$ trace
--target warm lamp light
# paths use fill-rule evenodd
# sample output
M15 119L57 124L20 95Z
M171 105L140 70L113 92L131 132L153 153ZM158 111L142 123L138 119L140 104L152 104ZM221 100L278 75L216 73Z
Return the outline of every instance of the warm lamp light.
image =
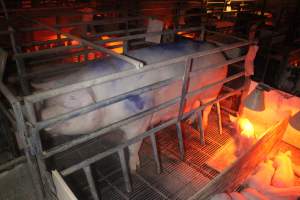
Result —
M258 85L246 98L244 102L245 107L246 107L252 110L257 111L261 111L265 110L265 104L264 89Z
M299 111L289 119L289 123L292 127L298 131L300 131L300 111Z

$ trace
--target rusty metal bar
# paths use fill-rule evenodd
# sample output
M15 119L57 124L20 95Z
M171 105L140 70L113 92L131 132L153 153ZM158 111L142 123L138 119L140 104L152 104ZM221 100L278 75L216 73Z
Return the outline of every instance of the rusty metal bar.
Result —
M160 159L159 157L157 143L155 133L154 133L150 135L151 142L154 158L154 159L156 163L156 168L157 174L160 174L161 172L161 168Z
M204 145L205 143L205 133L204 133L202 121L203 121L202 116L202 110L197 112L196 111L197 119L197 127L199 131L200 135L200 144Z
M216 105L217 111L218 124L219 134L221 135L223 133L222 122L221 110L220 106L220 102L218 102L214 105Z
M47 29L52 31L58 34L64 35L74 40L78 41L84 45L86 45L92 47L97 50L101 51L113 56L121 59L127 62L132 64L138 69L143 67L144 65L143 63L139 61L126 56L121 55L114 52L113 51L106 48L100 46L94 43L84 39L78 37L62 31L56 28L54 28L36 20L30 19L23 16L21 16L25 19L29 21L31 21L44 27Z

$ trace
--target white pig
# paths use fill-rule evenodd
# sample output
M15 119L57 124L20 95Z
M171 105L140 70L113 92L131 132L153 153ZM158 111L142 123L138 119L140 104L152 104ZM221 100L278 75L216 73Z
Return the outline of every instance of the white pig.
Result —
M280 152L275 156L274 161L274 166L276 169L274 175L272 179L272 185L276 187L289 187L294 186L295 182L295 177L293 169L293 165L290 156L291 158L291 153L292 152L288 151L284 153L282 152Z
M260 191L264 190L264 187L269 186L271 183L272 178L275 171L272 160L268 160L265 162L260 163L256 169L256 172L254 172L254 175L250 176L246 181L246 183L248 186L257 190Z
M262 194L260 193L256 190L252 188L248 188L244 189L241 193L247 200L269 200L269 198L268 198Z
M247 200L246 197L241 194L242 193L237 192L233 192L229 194L232 200Z
M152 71L147 72L109 82L89 88L51 98L44 102L45 107L41 111L41 118L44 120L98 101L105 99L151 84L177 76L182 76L184 71L184 62L180 62ZM86 134L112 123L146 110L178 96L181 94L181 80L155 91L139 95L128 96L125 100L102 108L89 113L52 126L47 129L48 133L69 135L82 134ZM64 77L55 78L49 82L32 84L36 89L45 90L56 88L81 81L89 80L134 68L131 64L116 58L108 57L94 64L89 65L78 72L75 72ZM127 55L142 61L147 64L151 64L163 61L197 52L214 48L214 45L202 42L194 42L189 40L185 40L180 42L160 45L152 47L129 51ZM210 55L192 60L192 74L189 84L189 92L208 84L224 79L227 73L227 66L222 67L215 69L209 69L212 65L221 63L225 61L225 56L221 53ZM178 110L178 106L173 106L156 113L152 116L147 116L127 125L120 127L124 132L126 139L129 139L143 133L150 125L176 117ZM196 100L200 99L204 103L216 98L223 84L218 84L207 91L196 95L188 99L186 104L185 111L189 111ZM138 151L142 142L137 142L129 147L130 157L129 162L131 170L135 170L139 163ZM203 113L203 121L204 127L206 127L211 106L208 106ZM203 68L207 68L201 71L194 71Z
M211 197L210 200L231 200L231 198L228 194L224 193L221 193L217 194Z

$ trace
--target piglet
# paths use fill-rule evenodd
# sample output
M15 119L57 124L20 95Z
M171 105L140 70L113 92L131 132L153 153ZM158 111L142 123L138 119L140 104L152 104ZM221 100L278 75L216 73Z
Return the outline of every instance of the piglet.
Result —
M295 181L295 177L293 169L293 165L290 156L291 158L291 153L292 152L288 151L284 153L282 152L280 152L275 156L273 166L274 164L275 169L276 169L272 179L272 184L273 186L282 188L286 187L290 187L294 186Z
M221 193L217 194L211 197L210 200L231 200L231 198L228 194L224 193Z
M244 197L241 193L235 192L233 192L229 194L232 200L247 200L246 197Z
M296 186L284 188L278 188L273 186L269 186L264 188L266 189L262 192L268 199L273 200L298 200L300 196L300 186Z
M269 200L269 198L268 198L256 190L252 188L246 188L248 189L244 189L241 193L247 200Z
M271 184L271 181L275 170L273 166L273 162L272 160L268 160L265 162L260 163L256 169L256 172L246 180L246 184L250 187L260 191L264 190L264 186L265 187Z

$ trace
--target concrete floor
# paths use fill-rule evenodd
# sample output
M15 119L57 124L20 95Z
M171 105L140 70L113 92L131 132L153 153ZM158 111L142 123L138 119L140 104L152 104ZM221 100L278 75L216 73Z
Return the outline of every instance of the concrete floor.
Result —
M37 200L34 193L33 184L26 164L24 163L16 166L10 170L2 173L0 173L0 200Z

